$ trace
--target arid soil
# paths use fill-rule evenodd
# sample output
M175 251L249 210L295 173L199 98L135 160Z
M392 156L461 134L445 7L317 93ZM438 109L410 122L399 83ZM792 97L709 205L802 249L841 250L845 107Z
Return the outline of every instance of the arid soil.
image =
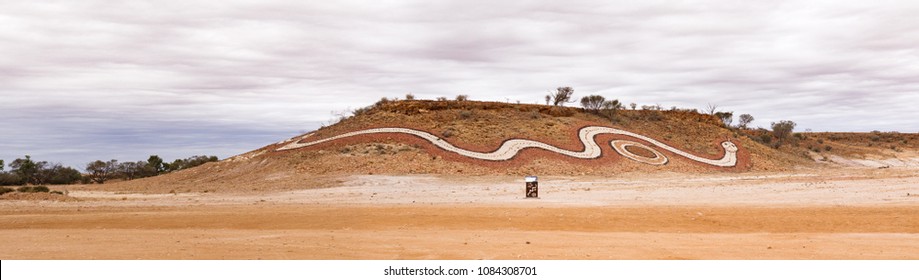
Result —
M540 177L540 199L523 199L523 179L518 176L390 176L376 175L342 176L323 188L277 189L237 192L150 193L100 190L94 187L68 187L69 200L0 200L0 259L919 259L919 171L914 168L805 168L790 172L709 173L701 174L661 173L625 173L606 176L574 176Z

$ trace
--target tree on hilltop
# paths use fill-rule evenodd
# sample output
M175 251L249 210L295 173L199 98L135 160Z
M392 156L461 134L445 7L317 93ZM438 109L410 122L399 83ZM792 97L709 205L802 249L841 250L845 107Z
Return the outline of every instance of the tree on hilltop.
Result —
M564 103L570 103L573 96L574 91L572 87L560 87L554 92L550 92L550 94L546 96L547 101L550 100L552 101L552 105L557 106L564 106Z
M605 100L604 96L595 95L586 96L581 98L580 102L582 107L589 111L598 112L604 104Z
M730 127L733 121L733 112L716 112L714 115L720 119L724 124L726 126Z
M749 124L753 121L754 121L754 117L752 115L748 114L741 114L739 117L739 122L738 126L741 128L746 129Z

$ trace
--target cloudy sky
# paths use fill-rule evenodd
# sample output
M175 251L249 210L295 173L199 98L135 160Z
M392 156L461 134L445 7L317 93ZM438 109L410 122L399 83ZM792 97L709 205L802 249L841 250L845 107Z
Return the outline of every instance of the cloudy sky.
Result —
M172 1L22 1L0 0L0 159L10 160L25 155L82 168L91 159L141 160L154 153L169 160L203 153L225 158L319 127L340 112L368 105L383 96L398 97L411 93L422 99L467 94L474 100L537 102L550 90L561 85L575 87L575 97L596 93L628 103L703 108L712 102L724 110L755 115L755 127L786 119L798 122L798 130L919 132L919 1L523 1Z

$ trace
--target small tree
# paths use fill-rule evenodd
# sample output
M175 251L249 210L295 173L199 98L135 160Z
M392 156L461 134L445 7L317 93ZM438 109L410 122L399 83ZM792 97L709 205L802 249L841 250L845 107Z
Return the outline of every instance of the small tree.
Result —
M152 155L148 158L147 163L147 165L150 170L154 173L152 176L158 175L166 171L164 160L157 155Z
M730 127L733 121L733 112L717 112L716 111L715 116L719 118L725 125L726 126Z
M126 180L132 180L136 178L140 178L143 177L143 168L147 166L147 162L142 162L125 162L118 164L117 169L118 174L119 173L120 177Z
M774 122L771 124L774 136L778 139L785 139L789 137L793 131L796 125L793 121L783 120L784 121Z
M633 102L634 103L630 103L630 106L632 110L636 110L637 106L637 104Z
M573 96L573 91L574 91L572 87L559 87L555 92L551 92L547 97L552 100L552 104L555 106L564 106L564 103L570 103Z
M111 161L105 162L98 160L91 162L87 164L86 171L90 173L91 180L97 183L102 184L116 175L118 165L117 160L112 159Z
M4 162L1 158L0 160L0 171L3 171L4 169Z
M468 99L468 95L457 95L456 97L456 101L467 101Z
M741 114L739 117L739 122L738 126L744 129L746 129L749 124L753 121L754 121L754 117L752 115L748 114Z
M415 100L415 96L413 94L409 93L405 95L405 100Z
M580 102L582 107L589 111L598 112L604 104L605 100L604 96L594 95L589 95L591 96L586 96L582 98Z
M10 163L11 173L15 174L21 179L23 184L33 183L34 184L40 184L42 179L38 176L40 170L44 168L47 164L47 162L37 162L33 161L29 155L26 155L24 159L17 158L17 159Z
M610 100L602 103L601 108L601 110L606 117L612 121L614 118L617 111L623 107L619 100Z
M707 107L706 108L706 112L711 115L715 115L716 112L718 107L717 105L709 103Z

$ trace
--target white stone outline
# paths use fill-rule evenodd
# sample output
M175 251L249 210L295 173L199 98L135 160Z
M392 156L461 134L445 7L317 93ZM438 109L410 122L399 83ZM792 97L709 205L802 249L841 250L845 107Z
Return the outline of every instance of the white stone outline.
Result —
M502 161L511 159L521 150L528 148L538 148L572 157L584 159L592 159L601 156L601 148L594 140L595 136L601 134L613 134L633 137L644 141L673 153L701 163L722 167L731 167L736 165L737 159L736 154L738 150L737 146L729 141L725 141L720 144L725 150L724 156L720 159L709 159L690 154L645 136L627 131L608 127L594 126L587 126L579 130L579 138L585 148L580 152L567 150L537 141L521 139L511 139L504 142L499 148L494 151L486 153L471 151L456 147L441 138L427 132L405 128L378 128L361 130L347 133L336 136L305 143L298 143L304 139L310 137L313 133L305 135L296 141L292 141L275 151L291 150L349 137L367 134L386 133L402 133L416 136L430 142L439 148L471 158L493 161Z
M669 160L667 157L658 151L651 148L643 144L637 142L625 140L614 140L609 143L614 149L617 152L621 155L633 160L644 163L652 165L665 165ZM625 148L630 146L632 146L640 148L651 151L654 155L654 157L647 157L635 154Z

